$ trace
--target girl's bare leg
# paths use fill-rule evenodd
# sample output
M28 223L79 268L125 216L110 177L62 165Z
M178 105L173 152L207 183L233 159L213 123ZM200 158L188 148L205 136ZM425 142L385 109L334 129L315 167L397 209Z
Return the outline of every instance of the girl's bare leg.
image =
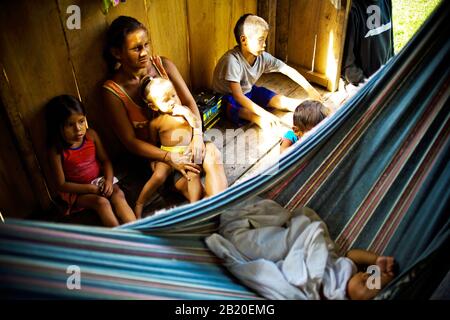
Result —
M136 215L137 219L141 218L142 212L144 207L149 200L159 187L164 183L171 172L171 168L168 164L161 162L157 162L154 167L154 171L151 177L144 186L136 202L134 211Z
M217 148L212 142L206 143L206 148L205 157L203 163L203 168L205 172L205 190L206 196L211 196L219 193L223 191L228 187L228 183L223 165L222 156L220 152Z
M178 180L175 184L175 188L181 193L192 203L202 199L203 195L203 187L201 183L201 178L199 174L191 173L193 172L188 172L189 181L183 177Z
M85 194L83 195L79 195L76 202L76 205L83 208L95 210L100 217L104 225L108 227L115 227L119 225L119 222L114 214L110 203L108 199L99 195L91 194Z
M123 192L117 184L116 184L114 185L113 186L113 192L111 196L111 203L112 203L115 210L116 214L123 223L127 223L136 220L136 217L133 211L127 202L125 196Z

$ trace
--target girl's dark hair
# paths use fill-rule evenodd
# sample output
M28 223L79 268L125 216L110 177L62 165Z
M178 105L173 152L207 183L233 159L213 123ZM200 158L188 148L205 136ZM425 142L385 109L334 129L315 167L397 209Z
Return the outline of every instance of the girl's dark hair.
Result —
M62 133L62 129L65 123L70 116L77 113L86 115L85 108L81 101L70 95L61 95L53 98L48 102L45 108L45 116L47 128L47 143L48 147L56 147L57 151L60 152L68 146L64 139Z
M293 118L293 123L297 128L303 132L305 132L311 129L318 124L323 120L330 114L330 110L319 101L313 100L306 100L296 107Z
M239 46L241 45L240 38L241 35L243 35L243 28L245 20L248 16L250 16L254 15L250 13L246 13L239 18L234 28L234 34L236 41Z
M125 39L128 34L137 30L141 29L147 31L146 27L140 22L134 18L127 16L120 16L115 19L109 27L106 37L106 45L103 52L103 56L108 66L109 73L113 73L117 62L116 58L112 54L110 49L115 48L121 49L124 45Z

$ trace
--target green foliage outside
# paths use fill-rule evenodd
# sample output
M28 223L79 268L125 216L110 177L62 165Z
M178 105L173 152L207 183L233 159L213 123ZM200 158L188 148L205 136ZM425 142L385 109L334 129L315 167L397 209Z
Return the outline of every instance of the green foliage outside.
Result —
M440 0L392 0L393 12L394 50L397 54L415 33L440 2Z

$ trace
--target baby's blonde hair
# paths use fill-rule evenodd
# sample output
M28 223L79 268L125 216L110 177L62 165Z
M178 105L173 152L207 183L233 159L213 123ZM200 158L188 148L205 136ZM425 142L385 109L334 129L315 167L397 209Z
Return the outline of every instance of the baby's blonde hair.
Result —
M155 85L157 86L165 83L169 83L172 85L170 80L163 78L158 78L160 77L153 78L149 76L145 76L142 80L141 78L140 87L140 93L141 97L145 100L149 97L149 94L152 98L151 91L151 90Z

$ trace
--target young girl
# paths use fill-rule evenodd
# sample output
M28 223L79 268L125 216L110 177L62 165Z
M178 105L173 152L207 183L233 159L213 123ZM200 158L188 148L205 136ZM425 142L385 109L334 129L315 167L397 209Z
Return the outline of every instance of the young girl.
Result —
M47 134L49 149L49 157L50 165L53 171L57 190L60 194L63 200L67 202L68 206L66 214L83 209L93 209L98 213L104 225L112 227L119 225L119 220L124 223L136 220L134 214L127 203L124 194L117 184L113 184L113 167L96 132L92 129L88 129L84 107L80 101L70 95L62 95L54 98L46 105ZM101 183L95 183L101 175L105 176ZM117 215L113 213L113 206Z
M192 112L189 108L181 105L181 101L177 94L172 82L166 78L151 78L147 76L141 80L140 92L143 99L156 114L153 119L149 122L150 140L154 145L162 145L159 147L167 153L172 152L181 154L180 156L189 152L189 146L195 134L201 134L202 127L201 121ZM163 161L154 161L152 164L153 174L143 188L136 202L135 211L136 216L140 218L145 205L154 193L166 180L173 171L172 167ZM200 174L188 171L187 178L175 172L174 181L175 188L185 196L191 203L200 200L203 195L203 187L201 183ZM201 163L203 159L198 159L195 163Z
M287 132L282 139L280 148L280 152L282 153L295 143L307 132L316 126L330 114L330 110L325 106L321 102L313 100L306 100L297 106L293 116L293 125L292 129Z

